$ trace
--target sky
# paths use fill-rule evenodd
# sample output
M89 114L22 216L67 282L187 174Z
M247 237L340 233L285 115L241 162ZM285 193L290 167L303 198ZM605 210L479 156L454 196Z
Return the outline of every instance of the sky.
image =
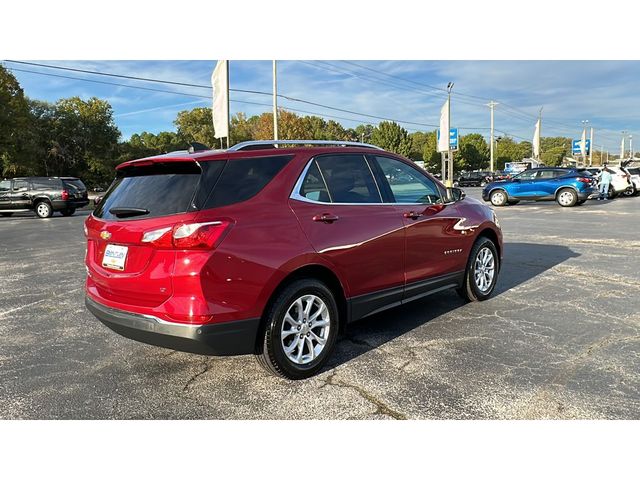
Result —
M390 61L290 60L278 62L278 94L353 112L349 113L279 98L279 106L303 114L313 114L336 120L348 128L363 123L377 124L381 119L365 115L395 120L411 132L432 130L437 127L440 109L446 98L445 86L454 81L451 109L452 115L451 126L459 128L462 135L474 132L489 136L490 112L486 104L492 100L499 103L495 108L495 136L509 135L518 141L532 139L536 120L542 107L542 136L562 136L580 138L584 119L593 127L595 148L619 153L622 131L640 134L640 61L481 61ZM8 62L2 64L13 71L28 97L53 102L64 97L79 96L85 99L95 96L109 101L113 108L115 121L124 139L141 132L175 131L173 121L179 111L210 105L210 79L216 60L206 61L78 61L30 60L30 62L116 74L200 85L206 88L180 86L101 76ZM272 89L272 61L231 60L230 65L230 88L270 93ZM231 113L243 112L250 115L271 111L271 96L231 91ZM636 141L640 150L640 135ZM113 85L95 82L118 83Z

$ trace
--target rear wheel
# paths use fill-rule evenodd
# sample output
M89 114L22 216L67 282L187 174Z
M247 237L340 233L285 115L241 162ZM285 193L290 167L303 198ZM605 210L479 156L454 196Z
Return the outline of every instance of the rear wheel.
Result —
M623 193L624 196L634 196L637 194L637 190L635 186L636 185L630 185Z
M41 218L48 218L52 216L53 212L53 211L51 207L48 203L44 202L40 202L36 204L35 209L36 215Z
M4 217L9 217L13 215L13 212L1 212L0 215Z
M334 348L338 332L338 309L333 293L324 283L313 279L305 279L296 281L285 288L278 296L266 313L264 335L256 353L258 362L271 373L283 377L296 380L310 377L321 369Z
M506 193L502 190L496 190L491 193L490 198L491 203L495 206L504 206L507 202L507 197Z
M61 210L61 214L64 216L70 216L74 214L75 212L75 208L69 208Z
M575 191L571 189L566 188L559 191L556 198L558 204L563 207L573 207L578 202L578 197Z
M499 259L496 246L489 238L481 236L477 240L472 248L467 264L462 287L457 290L458 294L463 298L469 301L482 301L487 299L492 293L496 285L499 269Z

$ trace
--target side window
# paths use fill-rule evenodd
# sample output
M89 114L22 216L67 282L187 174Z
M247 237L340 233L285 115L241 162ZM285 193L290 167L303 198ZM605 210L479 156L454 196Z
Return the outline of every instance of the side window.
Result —
M396 203L429 204L442 203L442 198L439 190L434 182L422 173L401 161L392 158L376 156L376 160L382 171L388 183Z
M34 190L56 190L62 188L61 181L57 179L53 178L46 178L37 178L32 180L32 186Z
M382 203L381 195L368 163L363 155L329 155L317 157L316 161L328 188L330 198L335 203Z
M534 170L535 171L526 171L514 177L515 178L522 180L532 180L536 178L538 172Z
M311 200L322 202L332 202L326 185L315 160L312 161L301 186L300 191L300 195Z
M13 192L18 192L27 191L28 189L28 185L27 181L23 180L14 180L13 185Z
M206 203L205 208L211 208L229 205L245 201L259 193L280 171L293 157L292 155L279 155L281 156L260 157L229 160L221 174L209 198Z
M558 171L552 170L540 170L536 179L550 179L555 178L560 175L558 175Z
M0 192L7 192L10 190L11 186L11 181L9 180L3 180L5 181L0 181Z

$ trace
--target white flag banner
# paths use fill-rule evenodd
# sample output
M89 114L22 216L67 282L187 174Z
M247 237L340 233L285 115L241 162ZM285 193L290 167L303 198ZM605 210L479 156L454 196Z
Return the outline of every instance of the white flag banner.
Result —
M540 138L541 122L540 118L536 123L534 135L533 140L533 150L534 158L539 158L540 152Z
M444 152L449 151L450 147L450 140L449 135L450 129L449 106L449 100L448 98L441 110L440 123L440 135L438 141L438 152Z
M583 157L586 156L586 127L583 131L581 140L580 147L581 154Z
M229 113L228 108L228 97L229 93L228 76L228 60L219 60L212 74L211 80L213 91L213 106L212 111L214 131L214 137L219 138L228 137L229 133L228 122Z
M623 136L621 143L621 151L620 158L621 160L624 159L625 155L625 140Z

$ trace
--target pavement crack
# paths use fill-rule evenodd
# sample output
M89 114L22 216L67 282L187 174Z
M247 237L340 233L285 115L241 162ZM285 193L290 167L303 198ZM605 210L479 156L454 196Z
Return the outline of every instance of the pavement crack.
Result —
M324 383L320 388L327 386L327 385L353 389L364 399L375 406L377 408L373 415L386 415L397 420L407 420L408 417L404 414L393 409L362 387L357 385L351 384L342 380L336 380L337 371L333 371L326 379Z
M185 393L193 383L202 375L209 371L213 361L212 357L204 360L199 371L193 374L186 382L182 390Z

